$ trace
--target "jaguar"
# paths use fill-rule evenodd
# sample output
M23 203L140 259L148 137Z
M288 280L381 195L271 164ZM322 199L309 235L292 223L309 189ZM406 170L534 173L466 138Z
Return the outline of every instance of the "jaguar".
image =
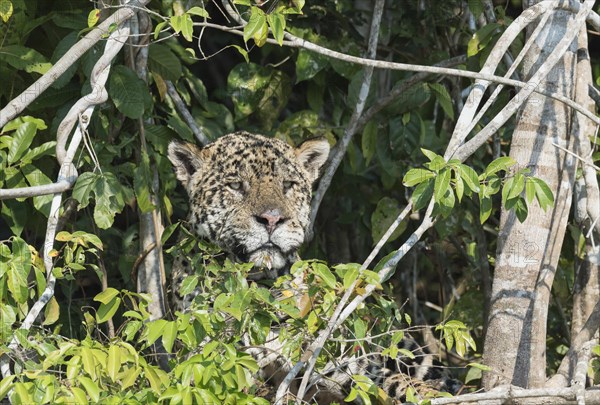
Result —
M294 148L282 140L244 132L238 132L221 137L203 148L173 140L168 149L168 157L173 165L176 177L186 189L189 199L189 213L188 222L194 234L217 245L236 262L251 262L254 266L248 277L252 280L273 279L288 273L293 263L298 259L298 250L303 242L309 221L312 188L330 152L329 142L322 138L308 140ZM412 339L404 339L399 345L419 353L414 360L400 355L396 360L381 356L361 357L351 353L339 358L321 373L321 379L313 385L320 396L312 398L319 403L343 400L352 383L352 375L363 374L372 379L392 398L403 399L407 388L413 380L424 381L429 388L455 393L461 385L433 367L432 357L416 348ZM262 376L276 386L287 373L292 365L281 353L283 346L278 337L278 329L273 329L268 343L261 347L252 347L246 351L253 355L263 371ZM172 293L174 310L185 312L198 294L196 290L182 296L178 292L185 278L195 273L191 262L178 256L172 268ZM294 284L301 291L301 281Z

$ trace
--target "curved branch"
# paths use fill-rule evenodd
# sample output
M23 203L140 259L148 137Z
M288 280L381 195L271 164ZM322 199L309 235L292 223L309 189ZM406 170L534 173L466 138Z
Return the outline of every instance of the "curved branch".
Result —
M107 36L115 25L119 25L133 16L136 8L142 8L151 0L134 0L119 8L110 16L98 26L92 30L74 45L41 77L18 96L9 102L0 112L0 129L9 121L13 119L20 113L44 91L51 85L77 60L88 50L99 41Z
M54 243L62 200L62 194L56 193L52 201L47 226L43 252L43 259L47 277L46 287L39 299L32 306L19 328L29 330L45 306L53 296L56 279L53 273L53 259L51 252ZM59 128L58 138L66 139L69 135L63 131L70 127L62 124L66 121L75 122L79 119L79 123L72 138L68 148L63 155L57 183L65 182L68 178L72 178L75 169L72 163L85 130L90 121L95 105L96 104L88 103L79 110L72 108L59 127L63 132ZM91 100L99 103L103 101L93 96L105 86L110 68L110 62L122 48L129 34L129 30L126 26L115 30L109 37L104 53L95 66L90 79L93 92L81 98ZM0 359L0 370L3 377L11 375L9 357L5 354ZM8 346L10 351L16 350L20 345L14 336ZM78 101L75 105L82 105ZM102 66L102 70L97 69Z

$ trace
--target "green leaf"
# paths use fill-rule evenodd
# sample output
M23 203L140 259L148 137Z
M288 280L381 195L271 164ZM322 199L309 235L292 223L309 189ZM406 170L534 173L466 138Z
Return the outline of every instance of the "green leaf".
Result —
M107 361L107 366L106 370L108 375L113 382L117 381L118 373L121 367L122 362L121 357L121 352L119 347L113 344L109 346Z
M296 60L296 83L307 80L312 78L323 69L328 66L328 60L324 56L302 49L298 51L298 56Z
M46 326L54 324L58 320L60 312L60 308L58 303L55 297L51 297L48 303L45 308L44 313L44 320L42 324Z
M97 179L98 174L91 172L85 172L79 176L73 189L72 195L79 203L78 209L83 209L89 204L89 200L92 196L92 191L94 190Z
M96 371L96 367L97 361L93 354L91 349L88 347L81 347L81 356L84 370L91 378L95 380L97 376Z
M343 281L343 285L345 289L348 289L357 279L359 275L359 268L354 267L350 269L344 274Z
M94 297L94 301L100 302L104 304L107 304L111 302L119 293L119 291L109 286L106 290L98 294Z
M524 199L520 197L514 199L515 201L515 213L517 217L517 218L521 223L525 221L528 215L528 208L526 204Z
M16 302L20 304L27 302L29 293L28 284L28 276L32 267L31 256L28 244L22 239L16 236L12 241L12 256L8 268L7 286L9 291L11 292Z
M230 45L232 46L242 55L245 60L246 64L250 62L249 58L248 53L245 49L240 46L236 45Z
M468 6L475 19L478 19L481 14L482 14L484 10L481 0L468 0Z
M100 398L100 389L96 383L86 376L80 375L77 379L80 384L85 390L85 391L93 402L99 402Z
M163 331L162 342L166 351L169 353L171 353L177 333L177 322L171 321L165 324Z
M175 32L176 33L182 32L181 31L181 29L183 20L183 16L181 15L170 16L169 22Z
M438 172L447 166L447 162L440 156L436 156L431 162L425 163L425 165L428 169L433 171L437 173Z
M7 23L13 13L13 5L11 1L9 0L3 0L5 1L0 1L0 17L4 23ZM4 396L0 395L0 399ZM1 390L0 393L1 394Z
M484 48L490 41L494 32L501 26L497 23L488 23L476 32L469 41L468 45L467 54L468 57L471 57L475 55Z
M98 9L93 9L89 12L87 20L88 28L94 27L97 23L100 17L100 10Z
M480 189L479 181L478 176L475 170L468 166L463 164L456 165L456 169L461 178L469 188L472 192L479 193Z
M162 21L155 26L154 34L154 38L155 40L158 39L161 31L164 27L164 26L168 24L168 22L166 21ZM152 46L152 45L153 44L149 45Z
M0 400L3 400L6 395L10 390L12 387L12 383L16 376L16 375L12 374L14 375L9 375L3 378L0 383Z
M148 344L152 344L161 336L164 329L168 321L163 319L160 319L147 323L146 327L147 331L147 335L146 340Z
M506 171L510 167L517 163L516 161L510 157L504 156L506 157L501 157L496 159L490 163L484 172L481 178L486 178L490 175L502 170Z
M134 190L136 197L138 206L141 212L144 213L151 212L155 207L152 202L151 187L150 183L153 178L150 168L149 155L144 151L141 152L141 158L138 167L135 168L133 181L134 185Z
M184 296L190 293L195 289L197 285L199 280L199 276L197 275L190 275L185 278L181 284L178 294L181 296Z
M412 195L413 205L415 210L419 210L427 206L431 200L433 196L434 186L434 181L427 181L429 182L424 182L418 185Z
M430 162L436 159L441 158L443 159L443 157L439 155L434 152L424 148L420 148L421 152L428 158Z
M73 395L75 400L74 403L75 403L79 405L86 405L89 403L87 399L87 397L85 393L81 388L72 386L70 389Z
M525 182L526 198L527 203L530 204L532 203L534 198L535 198L535 192L536 192L534 183L535 182L531 181L531 177L528 177Z
M251 38L255 37L258 33L259 36L261 32L266 29L267 25L267 19L265 14L262 10L257 7L253 6L251 9L251 13L250 18L244 29L243 37L245 42L246 42Z
M137 379L141 373L142 370L141 367L134 367L132 372L131 367L125 374L121 381L121 386L122 390L125 390L130 387L133 386Z
M109 172L96 173L86 172L79 177L75 185L73 192L73 197L80 202L79 209L87 207L92 191L96 198L96 205L94 209L94 218L97 225L103 229L108 229L112 224L114 220L114 216L124 208L128 190L122 187L120 183L114 174Z
M149 45L148 66L151 72L159 74L163 79L175 82L182 76L183 72L182 66L180 60L172 51L168 46L158 43L153 43Z
M528 179L533 182L535 190L535 195L541 208L545 211L547 208L551 207L554 203L554 197L552 192L550 188L545 181L541 179L532 177Z
M98 323L103 323L107 321L112 318L118 309L121 302L121 297L117 297L112 300L106 304L101 304L96 314L96 319Z
M484 196L480 194L480 222L481 224L485 223L491 214L492 210L492 201L490 197Z
M414 169L410 169L405 175L403 179L403 185L407 187L411 187L415 185L420 184L436 176L432 171L424 169L416 168Z
M314 270L316 275L317 275L324 281L328 288L335 289L336 285L336 278L326 265L317 262L312 264Z
M30 186L34 186L50 184L52 183L52 180L48 177L40 170L34 166L30 164L23 166L21 170ZM45 195L37 196L33 197L33 201L35 209L40 212L45 216L48 217L50 212L50 208L53 197L50 193L50 195Z
M361 139L362 153L365 159L365 166L369 166L371 160L376 152L376 146L378 129L378 125L376 120L370 120L364 127Z
M436 176L434 184L434 200L439 203L450 189L451 171L449 168L444 169Z
M392 198L384 197L379 201L375 210L371 216L371 235L374 243L377 243L388 229L391 224L397 219L402 210L398 201ZM407 225L406 221L402 221L387 241L390 242L398 238L404 231Z
M206 18L210 18L208 13L204 8L197 6L195 6L191 8L185 13L192 15L195 15Z
M183 14L181 20L181 32L185 39L190 42L193 40L193 22L190 15L186 14Z
M108 88L108 94L118 110L128 118L136 119L142 117L145 110L145 100L150 98L147 85L130 69L123 65L117 65L112 68Z
M454 119L454 114L451 97L445 86L439 83L430 83L429 86L433 92L438 102L444 111L444 112L449 119L452 120Z
M43 144L37 147L28 150L26 154L21 158L21 162L31 162L41 157L49 155L53 156L55 151L56 143L55 141L51 141Z
M268 24L271 29L273 36L279 45L282 46L285 32L286 22L284 15L277 12L274 12L267 15Z
M486 365L474 362L470 362L472 363L467 364L467 367L473 367L483 371L491 371L492 369L492 368Z
M512 189L515 182L515 178L511 177L505 182L503 187L502 190L502 203L503 205L507 205L508 197L510 190Z
M455 190L458 201L461 203L464 192L464 183L462 179L459 174L455 172Z
M508 197L506 198L510 199L515 198L521 194L524 188L525 184L525 177L522 173L517 173L514 178L514 180L513 184L508 193Z
M8 153L8 163L11 164L17 162L22 157L25 152L30 146L37 132L37 127L34 123L30 122L26 122L21 125L17 130L11 141Z
M0 48L0 62L4 62L7 63L17 70L22 70L29 73L34 73L45 74L52 66L42 54L35 50L19 45L10 45Z

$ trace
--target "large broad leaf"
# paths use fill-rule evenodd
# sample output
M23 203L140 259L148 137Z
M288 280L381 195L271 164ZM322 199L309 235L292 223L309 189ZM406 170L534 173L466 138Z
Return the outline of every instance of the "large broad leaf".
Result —
M282 45L284 37L284 32L286 25L285 16L277 12L275 12L267 15L267 20L270 28L274 37L280 46Z
M149 46L149 58L148 63L150 71L159 75L166 80L175 81L182 75L182 66L178 57L165 45L154 43Z
M28 285L28 276L30 272L32 264L31 259L31 253L27 244L22 238L15 237L12 242L12 257L9 266L7 282L8 288L16 302L20 304L27 302L29 292Z
M148 153L142 152L139 166L134 170L134 190L138 205L142 213L151 212L154 208L154 204L152 203L150 183L153 177L150 168L149 158Z
M146 84L140 79L136 75L133 71L122 65L116 65L113 69L110 77L108 91L110 97L113 101L118 110L126 116L133 119L139 118L143 115L145 108L145 99L149 98L148 91Z
M79 209L86 207L89 203L90 198L95 197L94 218L96 223L100 228L106 229L113 225L114 216L122 211L127 197L128 190L122 186L114 174L109 172L97 173L88 172L81 175L78 179L73 190L73 196L79 203Z
M326 58L318 54L302 49L298 52L298 56L296 60L296 81L297 83L305 80L309 80L328 65L328 62Z
M445 86L439 83L430 83L429 86L433 92L438 102L444 111L444 112L449 119L452 120L454 119L454 112L450 95L448 91Z
M8 163L16 163L30 146L37 131L37 127L35 123L31 122L26 122L20 126L13 137L10 146L8 154Z
M18 45L12 45L0 48L0 62L4 62L7 63L16 69L25 71L29 73L36 72L34 73L45 74L52 66L42 54L33 49Z
M29 164L22 167L22 172L27 180L30 186L34 186L50 184L52 183L52 180L47 176L39 169L31 164ZM49 216L50 208L53 197L50 193L49 195L43 195L34 197L33 201L35 209L40 212L47 217Z
M242 118L249 115L259 108L260 103L271 81L273 74L272 68L263 67L253 63L242 63L233 68L229 74L227 84L228 90L234 104L236 118Z
M392 198L384 197L378 203L376 208L371 217L371 233L374 243L378 242L388 229L392 223L396 220L402 210L398 201ZM388 240L390 242L398 238L403 233L406 228L406 222L402 221L393 232Z

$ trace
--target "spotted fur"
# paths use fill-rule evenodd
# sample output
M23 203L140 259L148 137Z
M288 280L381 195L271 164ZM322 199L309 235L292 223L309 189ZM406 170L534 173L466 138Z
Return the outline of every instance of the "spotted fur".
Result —
M255 271L249 276L254 279L268 278L273 279L285 273L297 258L297 250L303 241L309 220L311 189L329 153L329 145L325 139L310 140L295 148L279 140L239 131L223 137L201 149L189 143L171 142L168 157L174 165L176 175L186 189L190 200L189 222L196 234L217 244L239 262L254 262ZM413 378L435 380L442 376L431 367L431 355L422 357L419 363L403 357L389 361L380 356L363 357L348 352L329 366L313 382L310 396L319 403L343 400L352 383L352 375L358 374L367 375L394 398L401 399ZM254 356L263 371L262 376L276 387L292 366L282 354L283 345L278 339L279 331L274 329L268 342L260 347L252 347L249 341L241 342L249 347L245 350ZM185 311L198 293L197 291L182 297L177 293L186 275L194 274L185 258L177 258L172 273L173 304L175 310ZM448 387L436 382L438 388L451 390L455 387ZM405 339L401 345L411 345L412 340Z

